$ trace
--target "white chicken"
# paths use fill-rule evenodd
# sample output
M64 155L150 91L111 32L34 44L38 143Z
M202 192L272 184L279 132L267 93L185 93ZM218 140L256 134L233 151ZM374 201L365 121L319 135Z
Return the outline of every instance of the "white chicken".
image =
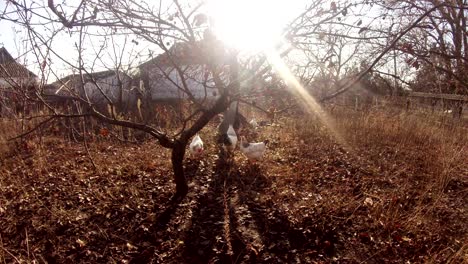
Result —
M226 136L227 136L225 141L225 145L231 150L235 149L235 148L237 144L238 138L236 133L232 125L229 125Z
M198 134L196 134L196 135L192 140L192 141L189 146L190 151L193 156L196 157L200 157L202 154L204 150L203 142Z
M260 160L263 156L266 150L266 147L268 143L268 139L263 142L251 143L245 142L243 137L241 137L240 145L240 149L243 154L250 160L248 161L255 161Z

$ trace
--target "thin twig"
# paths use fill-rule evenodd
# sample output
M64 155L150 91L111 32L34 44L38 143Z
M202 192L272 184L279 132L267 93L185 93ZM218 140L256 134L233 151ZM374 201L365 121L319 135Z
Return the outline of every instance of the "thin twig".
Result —
M3 246L3 240L1 234L0 235L0 245L1 249L12 257L17 263L21 263L17 257L16 257L8 250ZM5 258L4 259L4 263L6 263Z
M83 117L91 115L89 114L81 114L67 115L59 114L57 115L53 115L51 116L47 119L41 122L31 129L19 135L12 138L9 138L8 141L12 141L16 139L21 138L32 133L37 130L42 126L43 126L49 122L56 118L68 118Z
M348 82L345 84L335 92L331 94L320 99L319 102L323 102L333 98L345 92L351 88L357 83L364 78L383 57L388 52L397 44L400 39L404 36L411 30L417 26L419 22L421 22L424 18L437 9L443 6L446 6L446 4L439 4L430 9L423 14L404 30L381 52L379 56L377 56L367 69L366 69L356 76L356 78L352 81Z
M27 250L28 260L30 263L30 253L29 244L29 240L27 228L25 228L25 234L26 244Z
M90 152L87 140L87 130L86 121L84 117L82 121L83 129L83 141L85 149L87 153L87 155L90 161L93 166L94 170L99 174L101 174L99 169L95 163L93 158Z

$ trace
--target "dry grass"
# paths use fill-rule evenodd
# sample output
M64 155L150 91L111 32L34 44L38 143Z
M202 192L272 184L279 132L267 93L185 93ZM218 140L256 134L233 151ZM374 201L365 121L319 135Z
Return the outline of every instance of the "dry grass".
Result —
M17 122L11 120L5 119L1 119L0 117L0 159L2 159L9 155L11 149L13 148L12 143L8 141L8 139L14 137L17 132L16 125Z
M186 169L191 191L186 199L178 206L165 204L173 191L168 152L152 142L140 144L125 144L103 140L91 142L89 156L83 145L52 138L32 142L31 146L4 160L0 172L0 216L3 222L0 228L0 262L51 262L217 263L274 263L278 262L309 263L323 262L354 263L463 263L468 257L467 198L468 175L467 136L465 125L422 114L409 114L391 110L364 113L334 109L331 117L337 130L333 133L315 118L283 118L271 126L261 127L249 134L258 140L269 138L271 143L264 161L258 166L250 166L237 151L233 161L224 162L215 145L215 123L203 130L201 135L207 145L206 156L201 162L187 159ZM93 168L90 157L98 167Z

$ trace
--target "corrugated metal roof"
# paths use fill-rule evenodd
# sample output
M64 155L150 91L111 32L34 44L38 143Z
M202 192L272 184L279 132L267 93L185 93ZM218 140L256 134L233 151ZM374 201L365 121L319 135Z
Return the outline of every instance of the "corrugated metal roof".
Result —
M10 62L15 62L14 58L10 55L8 51L3 47L1 48L0 49L0 64L2 64Z
M37 76L30 71L24 66L16 62L15 60L3 46L1 49L0 47L0 78L36 78Z
M76 94L83 95L83 89L87 90L86 89L87 85L94 85L93 79L99 85L109 85L105 81L109 76L114 76L119 73L125 89L130 89L129 83L130 77L125 73L120 71L118 72L114 70L106 70L108 71L94 72L96 73L83 74L84 82L84 88L82 85L81 76L76 74L69 75L54 82L45 86L44 87L43 94L46 98L55 100L76 98ZM108 96L114 91L106 91L106 93ZM113 87L117 87L117 83L116 85L112 85Z
M108 71L104 71L92 73L86 74L88 73L83 73L84 83L88 82L94 80L92 79L97 80L101 79L106 78L115 74L116 74L116 70L106 70ZM81 84L81 75L77 74L71 74L53 83L54 84L63 85L61 84L66 83L68 82L75 85Z
M143 69L154 68L156 65L161 68L170 67L174 65L189 65L218 64L227 64L228 60L225 48L220 41L215 41L201 40L193 43L185 42L174 43L167 51L146 62L142 63L138 68Z
M74 88L82 86L81 75L77 74L71 74L56 81L50 84L45 86L45 90L49 93L56 93L58 89L60 91L65 86L70 88ZM83 75L84 83L92 82L93 80L97 81L108 77L116 74L116 70L108 70L104 71L86 74L85 72ZM123 75L127 76L124 72L118 72Z

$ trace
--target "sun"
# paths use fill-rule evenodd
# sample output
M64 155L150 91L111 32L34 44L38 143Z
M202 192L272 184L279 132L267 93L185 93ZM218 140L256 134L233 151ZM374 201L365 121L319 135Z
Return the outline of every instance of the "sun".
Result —
M241 50L255 51L268 49L271 48L282 39L282 34L283 30L287 24L294 16L294 11L297 11L297 5L289 3L285 1L267 0L209 0L207 4L207 10L209 15L212 20L212 26L217 37L227 44ZM291 2L301 2L299 1L288 1Z

